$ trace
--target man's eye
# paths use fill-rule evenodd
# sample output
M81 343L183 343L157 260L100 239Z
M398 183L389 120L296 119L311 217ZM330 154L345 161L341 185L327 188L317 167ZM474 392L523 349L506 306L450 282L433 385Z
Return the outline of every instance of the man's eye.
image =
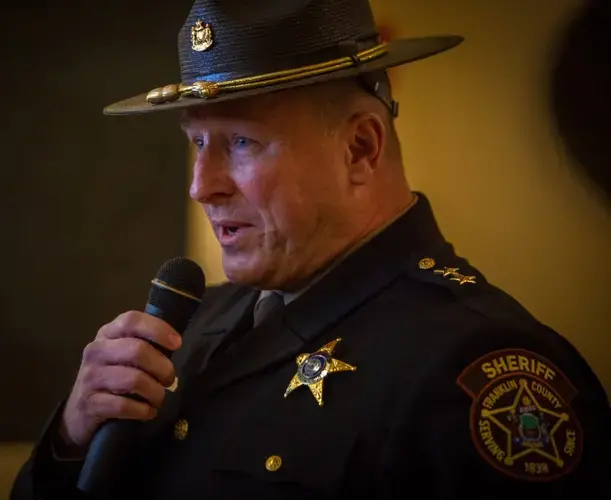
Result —
M233 139L233 147L237 149L243 149L251 147L255 145L256 145L256 141L253 140L243 136L235 136Z
M201 150L203 147L203 140L200 138L194 138L193 141L192 141L198 151L202 151Z

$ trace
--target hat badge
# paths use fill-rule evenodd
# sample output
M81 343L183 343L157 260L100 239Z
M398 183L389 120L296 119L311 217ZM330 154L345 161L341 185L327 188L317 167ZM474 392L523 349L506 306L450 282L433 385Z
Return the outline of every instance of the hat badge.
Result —
M210 24L206 23L205 25L199 18L191 29L191 34L192 50L200 52L207 50L213 43L213 36Z

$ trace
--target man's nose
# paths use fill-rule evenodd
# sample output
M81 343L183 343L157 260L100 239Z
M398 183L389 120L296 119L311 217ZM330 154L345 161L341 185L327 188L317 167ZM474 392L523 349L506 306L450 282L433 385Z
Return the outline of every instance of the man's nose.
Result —
M223 198L232 195L235 189L234 183L230 176L226 158L223 154L211 146L206 146L197 152L197 156L193 168L193 175L189 192L191 198L200 203L214 203L216 198Z

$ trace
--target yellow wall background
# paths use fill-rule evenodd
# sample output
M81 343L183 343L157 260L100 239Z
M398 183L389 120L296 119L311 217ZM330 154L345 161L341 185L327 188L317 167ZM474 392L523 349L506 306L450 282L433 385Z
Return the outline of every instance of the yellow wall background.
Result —
M418 36L436 33L460 33L467 40L453 51L393 70L391 74L401 111L397 124L402 141L406 172L413 188L424 191L430 197L444 233L489 279L523 303L531 312L572 341L591 364L611 394L611 303L609 299L611 284L611 251L610 214L570 171L568 161L555 134L547 108L546 85L553 50L560 31L582 3L578 0L462 0L371 0L379 23L391 25L393 36ZM190 225L189 254L203 265L210 283L224 280L219 249L200 208L189 202Z

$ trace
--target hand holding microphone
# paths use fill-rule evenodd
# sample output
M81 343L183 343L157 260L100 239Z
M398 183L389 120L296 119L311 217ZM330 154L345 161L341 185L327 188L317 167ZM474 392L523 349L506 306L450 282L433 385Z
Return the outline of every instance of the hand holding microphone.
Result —
M103 496L113 485L116 473L120 472L119 462L125 451L125 447L136 430L134 424L154 418L165 398L166 388L173 384L175 377L174 368L169 358L182 342L181 336L199 305L205 289L205 277L200 267L189 259L178 257L166 262L159 270L151 288L144 312L132 311L123 314L99 330L94 341L85 348L79 373L65 407L60 424L60 434L70 448L87 454L77 485L84 492Z
M67 401L60 426L60 434L67 444L76 449L88 449L94 434L105 421L112 419L147 420L154 418L165 397L165 388L173 384L175 373L171 361L147 341L154 343L170 351L179 348L182 342L181 336L167 322L142 312L132 311L123 314L99 330L95 339L84 349L82 362L72 392ZM133 394L139 396L138 400L124 396Z

